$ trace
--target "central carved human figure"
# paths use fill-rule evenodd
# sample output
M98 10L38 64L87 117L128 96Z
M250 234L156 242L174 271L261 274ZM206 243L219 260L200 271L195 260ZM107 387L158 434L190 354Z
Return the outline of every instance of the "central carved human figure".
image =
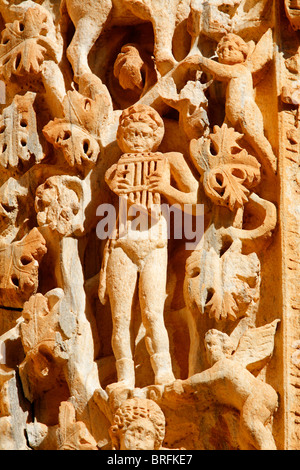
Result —
M100 292L104 284L110 301L113 323L112 346L116 361L118 382L129 388L135 388L135 372L133 356L134 336L131 332L132 316L137 285L142 322L146 332L146 346L150 356L156 384L165 384L174 381L169 346L168 334L164 322L164 305L166 297L166 285L168 254L168 232L167 221L159 207L163 197L171 204L196 204L198 184L182 154L174 152L164 154L157 152L164 135L164 124L158 113L152 107L137 105L124 111L121 116L117 139L120 148L125 154L106 172L106 182L116 195L126 198L128 210L137 203L147 220L153 212L152 208L156 208L156 217L152 217L151 228L143 229L128 217L126 230L131 233L129 237L117 233L113 240L108 241L100 278ZM179 189L171 185L171 177L175 182ZM157 236L149 236L149 229ZM103 291L99 298L103 301Z

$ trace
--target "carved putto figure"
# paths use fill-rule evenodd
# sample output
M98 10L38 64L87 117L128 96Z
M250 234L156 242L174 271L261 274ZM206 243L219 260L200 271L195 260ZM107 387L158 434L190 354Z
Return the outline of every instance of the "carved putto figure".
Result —
M203 71L211 73L215 80L227 82L226 99L226 121L238 131L242 132L264 163L268 163L275 172L277 167L276 158L269 142L264 134L264 124L262 114L255 101L253 79L253 75L259 73L272 58L270 51L270 41L271 31L267 31L253 50L242 38L234 34L230 33L222 38L217 47L218 62L202 56L190 58L189 61L194 63L198 61L199 67Z

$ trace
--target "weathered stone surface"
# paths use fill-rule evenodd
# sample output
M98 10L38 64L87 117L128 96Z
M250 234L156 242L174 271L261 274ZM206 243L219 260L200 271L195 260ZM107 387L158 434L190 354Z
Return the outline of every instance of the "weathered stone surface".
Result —
M14 450L281 450L300 449L300 330L299 326L300 224L299 198L300 44L300 2L296 0L0 0L1 28L0 59L0 349L0 449Z

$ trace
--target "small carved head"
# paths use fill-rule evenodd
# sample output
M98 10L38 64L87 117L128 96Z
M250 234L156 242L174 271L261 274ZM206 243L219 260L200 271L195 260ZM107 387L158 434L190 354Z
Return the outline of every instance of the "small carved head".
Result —
M147 399L135 399L127 399L120 407L115 414L112 426L109 431L112 441L113 450L160 450L165 434L165 418L163 413L159 406L154 401Z
M229 33L221 39L217 47L217 53L219 58L219 62L228 65L232 65L245 62L248 56L249 52L249 45L240 37L233 33Z
M215 363L224 358L227 358L231 356L235 349L232 341L228 335L216 329L212 329L207 332L205 336L205 345L207 357L210 366L214 365Z
M117 135L117 142L122 151L126 153L135 153L156 151L161 143L164 135L164 123L158 112L149 106L141 105L134 105L124 111L121 115Z

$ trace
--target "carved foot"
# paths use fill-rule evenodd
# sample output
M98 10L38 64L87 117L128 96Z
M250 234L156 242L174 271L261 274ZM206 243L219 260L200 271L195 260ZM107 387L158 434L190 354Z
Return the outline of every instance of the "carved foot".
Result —
M168 353L159 353L151 356L151 362L153 369L155 373L155 385L166 385L171 383L175 381L174 375L172 371L171 361L170 357Z

